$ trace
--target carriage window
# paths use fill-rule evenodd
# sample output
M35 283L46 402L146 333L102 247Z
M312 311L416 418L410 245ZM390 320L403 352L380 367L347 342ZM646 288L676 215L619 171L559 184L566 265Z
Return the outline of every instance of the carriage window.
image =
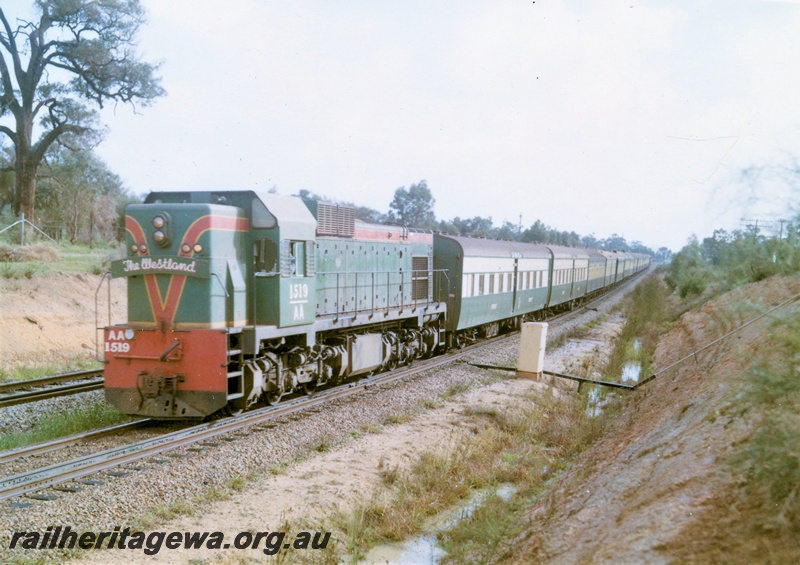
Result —
M478 295L484 295L485 293L485 275L481 274L480 276L479 274L478 291Z

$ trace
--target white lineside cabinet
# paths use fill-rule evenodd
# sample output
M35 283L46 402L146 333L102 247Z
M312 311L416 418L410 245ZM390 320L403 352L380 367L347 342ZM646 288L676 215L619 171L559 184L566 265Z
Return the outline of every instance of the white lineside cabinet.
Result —
M521 330L521 340L520 344L517 370L532 373L540 373L543 371L548 323L523 323Z

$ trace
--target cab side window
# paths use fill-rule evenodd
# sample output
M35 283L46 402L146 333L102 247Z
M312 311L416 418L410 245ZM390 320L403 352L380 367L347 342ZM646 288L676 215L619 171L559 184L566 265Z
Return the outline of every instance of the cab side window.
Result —
M276 243L268 238L263 238L254 242L253 252L254 258L254 272L270 272L274 273L277 269L277 262L278 256Z

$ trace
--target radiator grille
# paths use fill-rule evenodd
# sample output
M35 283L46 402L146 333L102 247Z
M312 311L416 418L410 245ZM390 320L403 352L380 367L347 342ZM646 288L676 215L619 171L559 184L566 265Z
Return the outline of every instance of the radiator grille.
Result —
M429 257L425 256L412 257L412 299L416 301L419 300L428 300L430 287L429 282Z
M317 205L317 235L324 235L350 237L354 236L355 214L355 209L348 206L343 206L319 202Z

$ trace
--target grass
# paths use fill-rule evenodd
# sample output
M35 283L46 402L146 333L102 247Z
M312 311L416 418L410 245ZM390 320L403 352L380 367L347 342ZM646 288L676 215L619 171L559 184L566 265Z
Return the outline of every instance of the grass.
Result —
M470 381L458 381L449 385L448 388L439 394L439 398L443 401L449 401L458 396L468 391L471 387Z
M510 552L515 538L528 524L520 517L530 505L543 497L554 480L570 467L579 454L595 442L615 419L626 401L615 395L598 416L587 415L587 395L561 395L550 390L547 394L530 395L523 410L505 406L469 406L464 414L472 420L471 433L452 447L425 453L409 468L381 468L382 487L350 511L333 517L336 528L342 531L350 558L355 562L376 544L406 539L422 531L430 518L483 491L489 493L474 513L438 535L439 543L453 562L490 562ZM645 280L625 308L630 320L614 346L623 361L635 355L648 364L668 314L665 306L668 289L657 277ZM441 402L467 392L469 385L455 382L438 396ZM516 495L506 500L492 493L500 484L514 484ZM603 320L564 333L562 341L585 334ZM544 513L552 512L556 503L549 498ZM636 338L643 344L636 350L631 345Z
M0 451L9 450L95 429L129 421L130 417L121 413L115 408L105 403L97 403L89 407L77 410L64 414L56 414L45 416L38 421L35 428L22 432L13 432L5 434L0 438Z
M625 364L629 362L637 362L641 364L641 374L645 376L649 375L653 355L658 344L658 340L667 322L675 315L669 311L667 300L670 291L657 274L652 274L636 287L626 300L624 307L626 322L620 335L617 339L604 369L607 381L619 381ZM633 344L638 341L640 346L636 349Z
M48 361L41 361L31 364L18 366L11 368L0 368L0 382L19 380L25 380L67 372L81 370L100 368L100 366L94 358L88 358L84 355L76 355L71 358Z
M514 483L519 494L510 502L492 496L470 517L441 535L442 545L457 562L479 550L494 554L506 544L523 504L539 494L548 480L567 466L574 456L596 440L608 419L587 417L583 398L576 396L563 396L552 393L527 397L525 408L470 406L466 412L473 423L472 432L451 448L426 452L410 467L381 469L383 486L349 512L333 517L336 527L342 531L352 559L360 559L374 544L405 539L421 531L429 518L467 499L480 490L494 488L503 483Z
M111 261L123 257L124 251L115 243L103 243L89 246L85 244L51 243L41 243L31 246L16 246L0 243L0 277L7 279L31 278L35 276L46 276L52 273L82 273L101 274L109 269Z
M764 530L786 535L795 535L800 527L800 415L800 323L800 315L796 312L776 320L763 343L763 347L752 369L748 372L745 383L750 392L746 401L760 416L761 422L754 434L733 460L734 467L746 480L745 492L749 503L760 515L757 520Z
M244 491L247 485L255 481L261 476L256 473L248 475L241 475L237 474L230 477L222 484L211 485L195 496L187 500L179 500L154 505L146 509L140 517L134 521L131 527L139 529L151 529L157 526L161 526L176 517L195 514L200 508L213 502L230 498L234 494Z

